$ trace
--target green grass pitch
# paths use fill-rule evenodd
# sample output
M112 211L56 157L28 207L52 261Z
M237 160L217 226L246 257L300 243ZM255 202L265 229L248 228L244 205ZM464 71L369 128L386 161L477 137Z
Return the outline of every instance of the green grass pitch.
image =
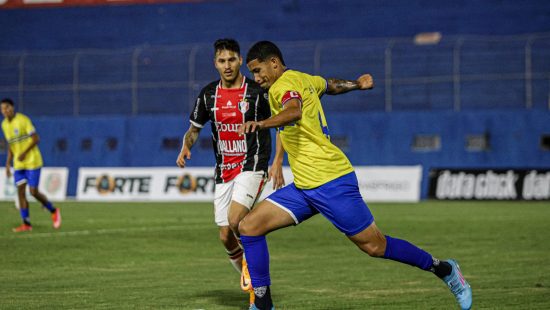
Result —
M67 202L57 204L62 208L63 226L59 231L53 231L48 213L42 211L35 203L31 204L31 214L34 230L29 233L13 234L10 229L19 224L18 211L7 201L0 204L0 309L247 309L248 296L240 291L237 274L232 268L218 238L217 228L213 222L212 205L207 203L95 203ZM441 202L429 201L416 204L370 204L377 223L384 233L408 240L440 258L456 257L473 289L474 309L550 309L550 202ZM268 237L271 257L272 293L276 309L458 309L454 299L443 283L430 273L391 261L371 258L361 252L326 220L318 215L305 223L271 233Z

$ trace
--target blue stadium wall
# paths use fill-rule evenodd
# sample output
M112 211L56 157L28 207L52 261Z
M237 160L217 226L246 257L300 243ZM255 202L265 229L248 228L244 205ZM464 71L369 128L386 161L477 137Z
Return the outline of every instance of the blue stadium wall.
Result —
M5 50L41 50L83 48L114 48L141 45L185 44L196 42L211 42L220 37L233 37L241 41L251 42L266 39L278 41L339 39L345 38L401 37L428 31L439 31L445 35L460 34L504 35L550 31L550 1L544 0L515 1L511 0L442 0L438 1L428 0L292 0L270 1L244 0L213 0L190 3L145 5L119 5L87 7L17 9L0 10L0 49Z
M409 37L419 32L440 31L444 36L465 34L498 35L550 32L550 0L521 1L503 0L468 1L464 0L419 0L407 1L321 0L243 1L216 0L177 4L21 9L0 10L0 47L2 51L37 51L94 48L108 49L138 46L201 43L210 44L219 37L233 37L243 42L253 42L258 40L291 41L388 37ZM332 137L341 144L354 165L404 165L421 164L424 168L423 198L427 190L427 172L431 167L482 168L523 168L550 167L550 152L540 146L541 135L550 133L550 113L547 106L548 83L544 80L541 85L535 84L534 110L524 110L522 89L518 90L518 98L497 96L499 92L489 85L485 88L464 88L464 112L454 112L437 108L440 102L448 105L452 103L452 86L440 98L422 97L423 92L394 90L394 103L398 104L401 97L417 96L418 105L404 107L409 111L383 112L384 93L380 90L373 91L364 111L362 101L354 100L353 109L326 108ZM130 103L125 96L116 107L99 100L90 101L81 112L87 116L71 117L72 111L65 111L65 116L39 116L46 114L35 111L31 115L42 138L41 147L47 166L70 166L69 195L75 195L78 166L173 166L179 150L179 142L188 125L185 110L171 115L105 116L93 115L97 106L106 105L115 109ZM193 151L192 166L212 166L214 162L208 128L201 135L201 141ZM441 149L433 151L415 151L411 147L414 136L419 135L441 135ZM484 151L468 151L465 146L466 135L483 135L490 138L490 148ZM477 110L479 95L486 91L493 101L509 103L510 109ZM379 58L379 71L374 72L377 77L383 76L383 58ZM395 74L409 75L396 61ZM342 72L342 77L355 77L357 72ZM9 70L17 71L15 66L6 69L2 79L9 77ZM44 112L49 112L48 98L44 96ZM340 73L339 68L321 68L328 71ZM345 97L359 99L364 97L354 94ZM547 71L547 61L542 63L541 70ZM372 104L382 106L372 111ZM0 154L0 160L5 160L5 154ZM407 65L415 62L405 59Z
M550 135L550 112L508 111L503 112L487 111L469 112L406 112L334 113L328 116L330 134L342 147L354 165L422 165L424 169L422 197L426 197L429 168L550 168L550 150L541 148L541 135ZM175 160L179 152L181 137L188 127L187 117L182 116L160 117L105 117L59 118L51 117L35 118L35 125L41 136L41 148L47 166L66 166L70 167L69 195L75 195L78 167L134 166L138 167L153 166L175 166ZM214 160L211 142L210 128L205 128L201 133L200 140L192 151L190 166L214 166ZM416 135L440 135L441 148L431 151L413 150L412 144ZM470 135L481 135L489 138L489 148L482 151L468 151L465 138ZM115 140L117 144L111 149L108 144ZM90 147L83 149L83 143Z

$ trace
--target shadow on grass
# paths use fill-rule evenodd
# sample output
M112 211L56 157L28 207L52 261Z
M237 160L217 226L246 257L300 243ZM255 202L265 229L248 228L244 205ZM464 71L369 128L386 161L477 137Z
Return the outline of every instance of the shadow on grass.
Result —
M247 309L249 297L247 293L241 292L238 290L206 290L198 294L194 295L199 298L205 298L218 305L223 306L231 307L237 309Z

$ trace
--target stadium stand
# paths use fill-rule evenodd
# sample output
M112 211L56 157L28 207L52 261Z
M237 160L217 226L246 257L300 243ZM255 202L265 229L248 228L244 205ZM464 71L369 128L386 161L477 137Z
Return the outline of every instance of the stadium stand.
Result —
M326 99L325 104L332 136L356 165L422 164L425 168L436 167L548 167L550 152L539 145L541 137L550 131L550 1L522 3L494 0L456 5L454 1L395 1L370 6L368 1L320 1L316 7L309 1L275 1L268 4L248 1L206 1L199 3L35 9L31 10L0 10L0 48L0 95L14 98L19 110L32 116L41 135L41 147L47 166L68 166L71 170L69 196L75 193L77 168L83 166L173 166L179 147L179 140L187 125L186 119L200 87L217 76L212 64L211 42L220 36L233 36L241 41L243 52L257 39L278 40L290 67L328 77L353 78L366 71L374 75L377 87L370 93L358 92ZM209 166L213 164L208 132L204 130L194 153L194 166ZM419 135L435 135L441 138L441 147L430 151L414 149L411 142ZM490 136L490 147L480 151L467 150L465 140L468 135ZM425 31L439 31L443 38L435 44L415 44L414 35ZM214 18L202 18L225 10L227 15L238 14L246 17L227 24ZM294 17L298 25L284 23ZM5 150L0 150L0 160L5 160ZM79 22L93 16L95 22ZM330 2L332 13L325 13ZM409 14L414 9L414 20ZM50 28L41 28L47 22Z

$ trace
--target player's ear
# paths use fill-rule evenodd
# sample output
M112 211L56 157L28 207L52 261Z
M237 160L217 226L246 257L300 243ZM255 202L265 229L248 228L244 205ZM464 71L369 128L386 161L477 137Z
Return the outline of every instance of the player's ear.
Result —
M278 67L278 59L275 57L271 57L270 59L270 63L273 69L279 68Z
M242 66L243 62L243 60L242 56L239 56L239 66Z

